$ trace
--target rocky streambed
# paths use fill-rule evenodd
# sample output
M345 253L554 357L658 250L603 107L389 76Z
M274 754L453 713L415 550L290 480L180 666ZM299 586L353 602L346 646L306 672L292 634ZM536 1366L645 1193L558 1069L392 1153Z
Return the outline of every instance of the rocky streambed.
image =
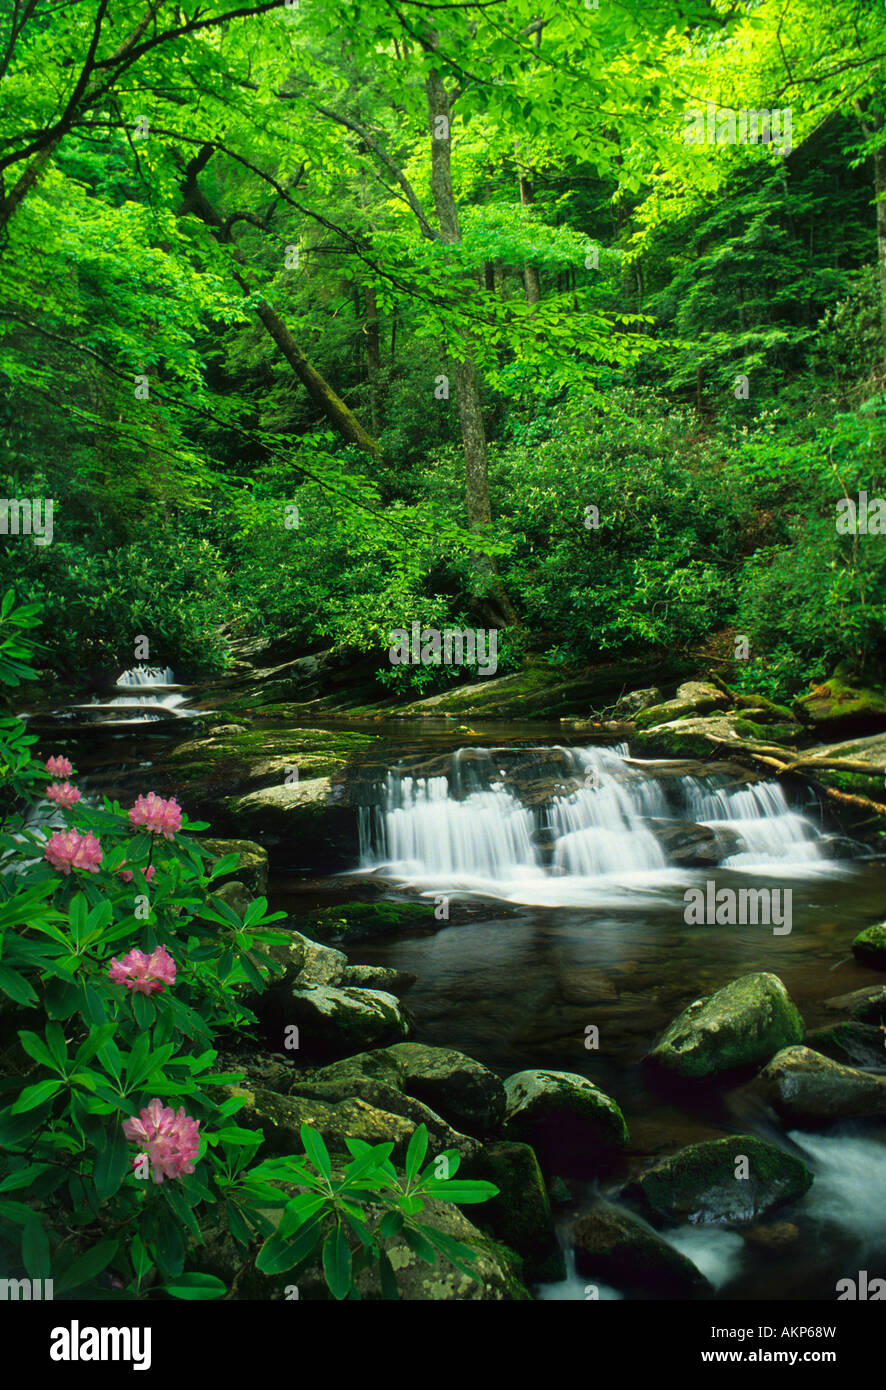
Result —
M199 693L186 726L97 731L67 733L93 794L172 793L239 848L240 865L218 891L238 912L263 893L290 915L279 933L277 982L254 1002L262 1034L229 1057L245 1074L239 1123L263 1129L268 1152L298 1151L300 1124L314 1124L343 1161L348 1137L391 1141L401 1156L416 1125L426 1123L433 1146L457 1148L464 1171L494 1181L500 1197L463 1213L440 1204L431 1214L442 1230L482 1250L476 1282L442 1260L427 1267L393 1237L388 1249L406 1297L429 1300L618 1297L835 1297L835 1279L864 1267L866 1231L847 1212L866 1201L860 1171L886 1181L883 1140L886 929L880 923L886 875L878 858L886 734L870 727L882 716L838 689L817 693L814 715L696 680L674 690L606 688L607 707L584 719L574 711L578 682L532 686L530 704L550 717L530 725L505 716L527 698L510 676L417 709L355 708L328 686L321 657L258 667L254 652L226 686ZM781 938L761 927L687 926L681 893L715 874L717 882L793 885L793 932ZM458 878L453 863L390 862L390 817L405 813L411 854L475 814L465 843L499 825L483 848L485 880ZM272 1280L244 1271L238 1250L218 1231L205 1263L248 1297L282 1296ZM746 795L779 830L780 857L767 857L741 818L711 814L710 798L734 811ZM619 842L594 810L602 793L620 811ZM300 1297L322 1297L321 1283L308 1281ZM591 807L576 831L569 816Z

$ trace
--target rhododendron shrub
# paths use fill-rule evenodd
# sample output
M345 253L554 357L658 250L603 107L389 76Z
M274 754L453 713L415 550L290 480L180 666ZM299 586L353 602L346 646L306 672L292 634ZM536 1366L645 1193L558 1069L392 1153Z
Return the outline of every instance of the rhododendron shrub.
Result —
M346 1177L343 1195L327 1185L304 1230L305 1211L292 1205L292 1184L313 1192L317 1178L304 1164L280 1172L255 1162L264 1135L233 1122L244 1101L226 1088L244 1077L216 1069L215 1035L245 1035L257 1021L247 1002L279 969L264 948L277 940L264 897L251 902L242 917L213 893L214 884L240 862L236 853L214 862L195 835L208 826L188 819L186 806L147 787L128 808L76 787L76 760L54 748L34 757L35 740L18 721L0 719L0 1245L0 1263L9 1277L53 1278L55 1296L216 1298L227 1292L223 1281L200 1268L204 1229L225 1229L246 1262L266 1273L291 1268L316 1255L337 1298L347 1296L368 1250L383 1255L365 1224L353 1215L361 1193L391 1204L387 1152L359 1165L365 1182ZM31 609L17 609L8 596L0 605L0 682L26 680L29 648L20 631L34 622ZM417 1241L415 1192L406 1181L403 1219ZM306 1130L314 1159L325 1152L319 1135ZM276 1207L283 1212L276 1238L268 1214ZM43 804L44 825L29 813Z

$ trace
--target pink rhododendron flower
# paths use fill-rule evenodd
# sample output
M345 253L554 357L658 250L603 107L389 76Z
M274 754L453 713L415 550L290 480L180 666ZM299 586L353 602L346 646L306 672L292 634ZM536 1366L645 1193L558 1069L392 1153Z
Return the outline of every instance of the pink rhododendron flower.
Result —
M103 856L99 840L91 833L81 834L74 829L63 832L55 832L48 841L44 853L44 858L48 860L52 866L68 876L73 868L80 868L92 873L98 872Z
M156 872L156 866L149 865L142 870L148 883L152 881ZM132 882L134 876L132 871L127 869L120 869L120 877L126 882Z
M152 833L160 834L167 839L171 839L173 834L181 828L181 820L182 810L175 798L164 800L152 792L146 796L140 795L128 815L133 826L143 826Z
M127 1138L140 1144L150 1160L153 1182L160 1183L166 1178L175 1178L194 1172L194 1163L199 1147L199 1121L187 1116L181 1106L176 1115L170 1107L163 1106L162 1101L155 1097L140 1113L140 1118L124 1121L122 1128ZM138 1165L141 1154L133 1162L133 1166Z
M137 949L133 949L120 960L113 958L108 976L112 981L125 984L133 993L150 994L163 991L166 985L174 985L176 977L176 966L174 960L165 947L160 946L149 955Z
M47 759L45 766L46 770L54 777L61 777L68 778L73 772L73 766L69 760L65 757L60 755L54 755Z
M46 799L56 802L61 809L69 809L81 799L81 792L69 782L60 783L54 782L48 785L44 794Z

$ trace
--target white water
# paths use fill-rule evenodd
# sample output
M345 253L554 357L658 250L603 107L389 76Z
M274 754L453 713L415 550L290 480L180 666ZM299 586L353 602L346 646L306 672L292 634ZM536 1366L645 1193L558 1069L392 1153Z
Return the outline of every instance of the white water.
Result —
M626 762L627 747L526 750L525 758L551 756L543 778L549 796L524 805L519 791L540 778L527 761L522 782L513 750L461 749L452 755L448 774L422 778L393 768L386 776L378 807L361 809L361 864L429 896L449 892L469 892L539 906L615 905L639 898L647 904L672 901L674 889L687 883L687 870L674 867L651 822L698 823L738 835L742 849L722 861L725 868L761 868L789 876L834 871L834 862L821 858L818 830L807 817L791 810L775 781L724 790L708 778L656 776L657 763Z
M174 674L171 668L159 668L140 665L123 672L116 681L117 687L122 687L152 685L170 685L174 683Z

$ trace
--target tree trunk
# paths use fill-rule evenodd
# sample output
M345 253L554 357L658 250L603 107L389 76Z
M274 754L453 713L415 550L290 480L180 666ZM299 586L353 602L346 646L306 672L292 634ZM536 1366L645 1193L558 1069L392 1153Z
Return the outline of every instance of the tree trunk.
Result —
M487 459L487 446L477 370L469 351L464 362L456 363L455 370L458 412L464 452L467 512L469 528L480 531L490 524L491 514ZM433 69L426 83L431 131L431 184L436 213L444 240L454 245L461 241L459 218L451 180L451 117L448 92L439 72ZM495 622L515 623L517 618L491 557L475 553L472 559L475 573L480 581L479 608Z
M537 267L527 261L523 266L525 290L527 304L533 306L539 303L541 298L540 280ZM521 206L526 207L531 206L534 200L534 194L532 185L528 177L522 171L519 175L519 186Z
M370 394L371 427L374 435L379 434L381 427L381 407L379 378L381 365L380 346L380 332L376 296L374 287L367 286L364 291L366 312L365 326L367 374Z
M255 308L257 316L313 402L343 438L376 458L380 452L378 444L364 429L355 415L307 359L284 321L266 301L260 299ZM199 187L196 177L212 155L212 147L204 147L200 154L189 162L183 187L185 199L179 213L191 212L210 227L220 242L226 242L225 222ZM244 267L244 275L233 270L233 277L247 297L255 293L255 287L250 284L246 258L236 246L228 242L231 257L239 266Z

